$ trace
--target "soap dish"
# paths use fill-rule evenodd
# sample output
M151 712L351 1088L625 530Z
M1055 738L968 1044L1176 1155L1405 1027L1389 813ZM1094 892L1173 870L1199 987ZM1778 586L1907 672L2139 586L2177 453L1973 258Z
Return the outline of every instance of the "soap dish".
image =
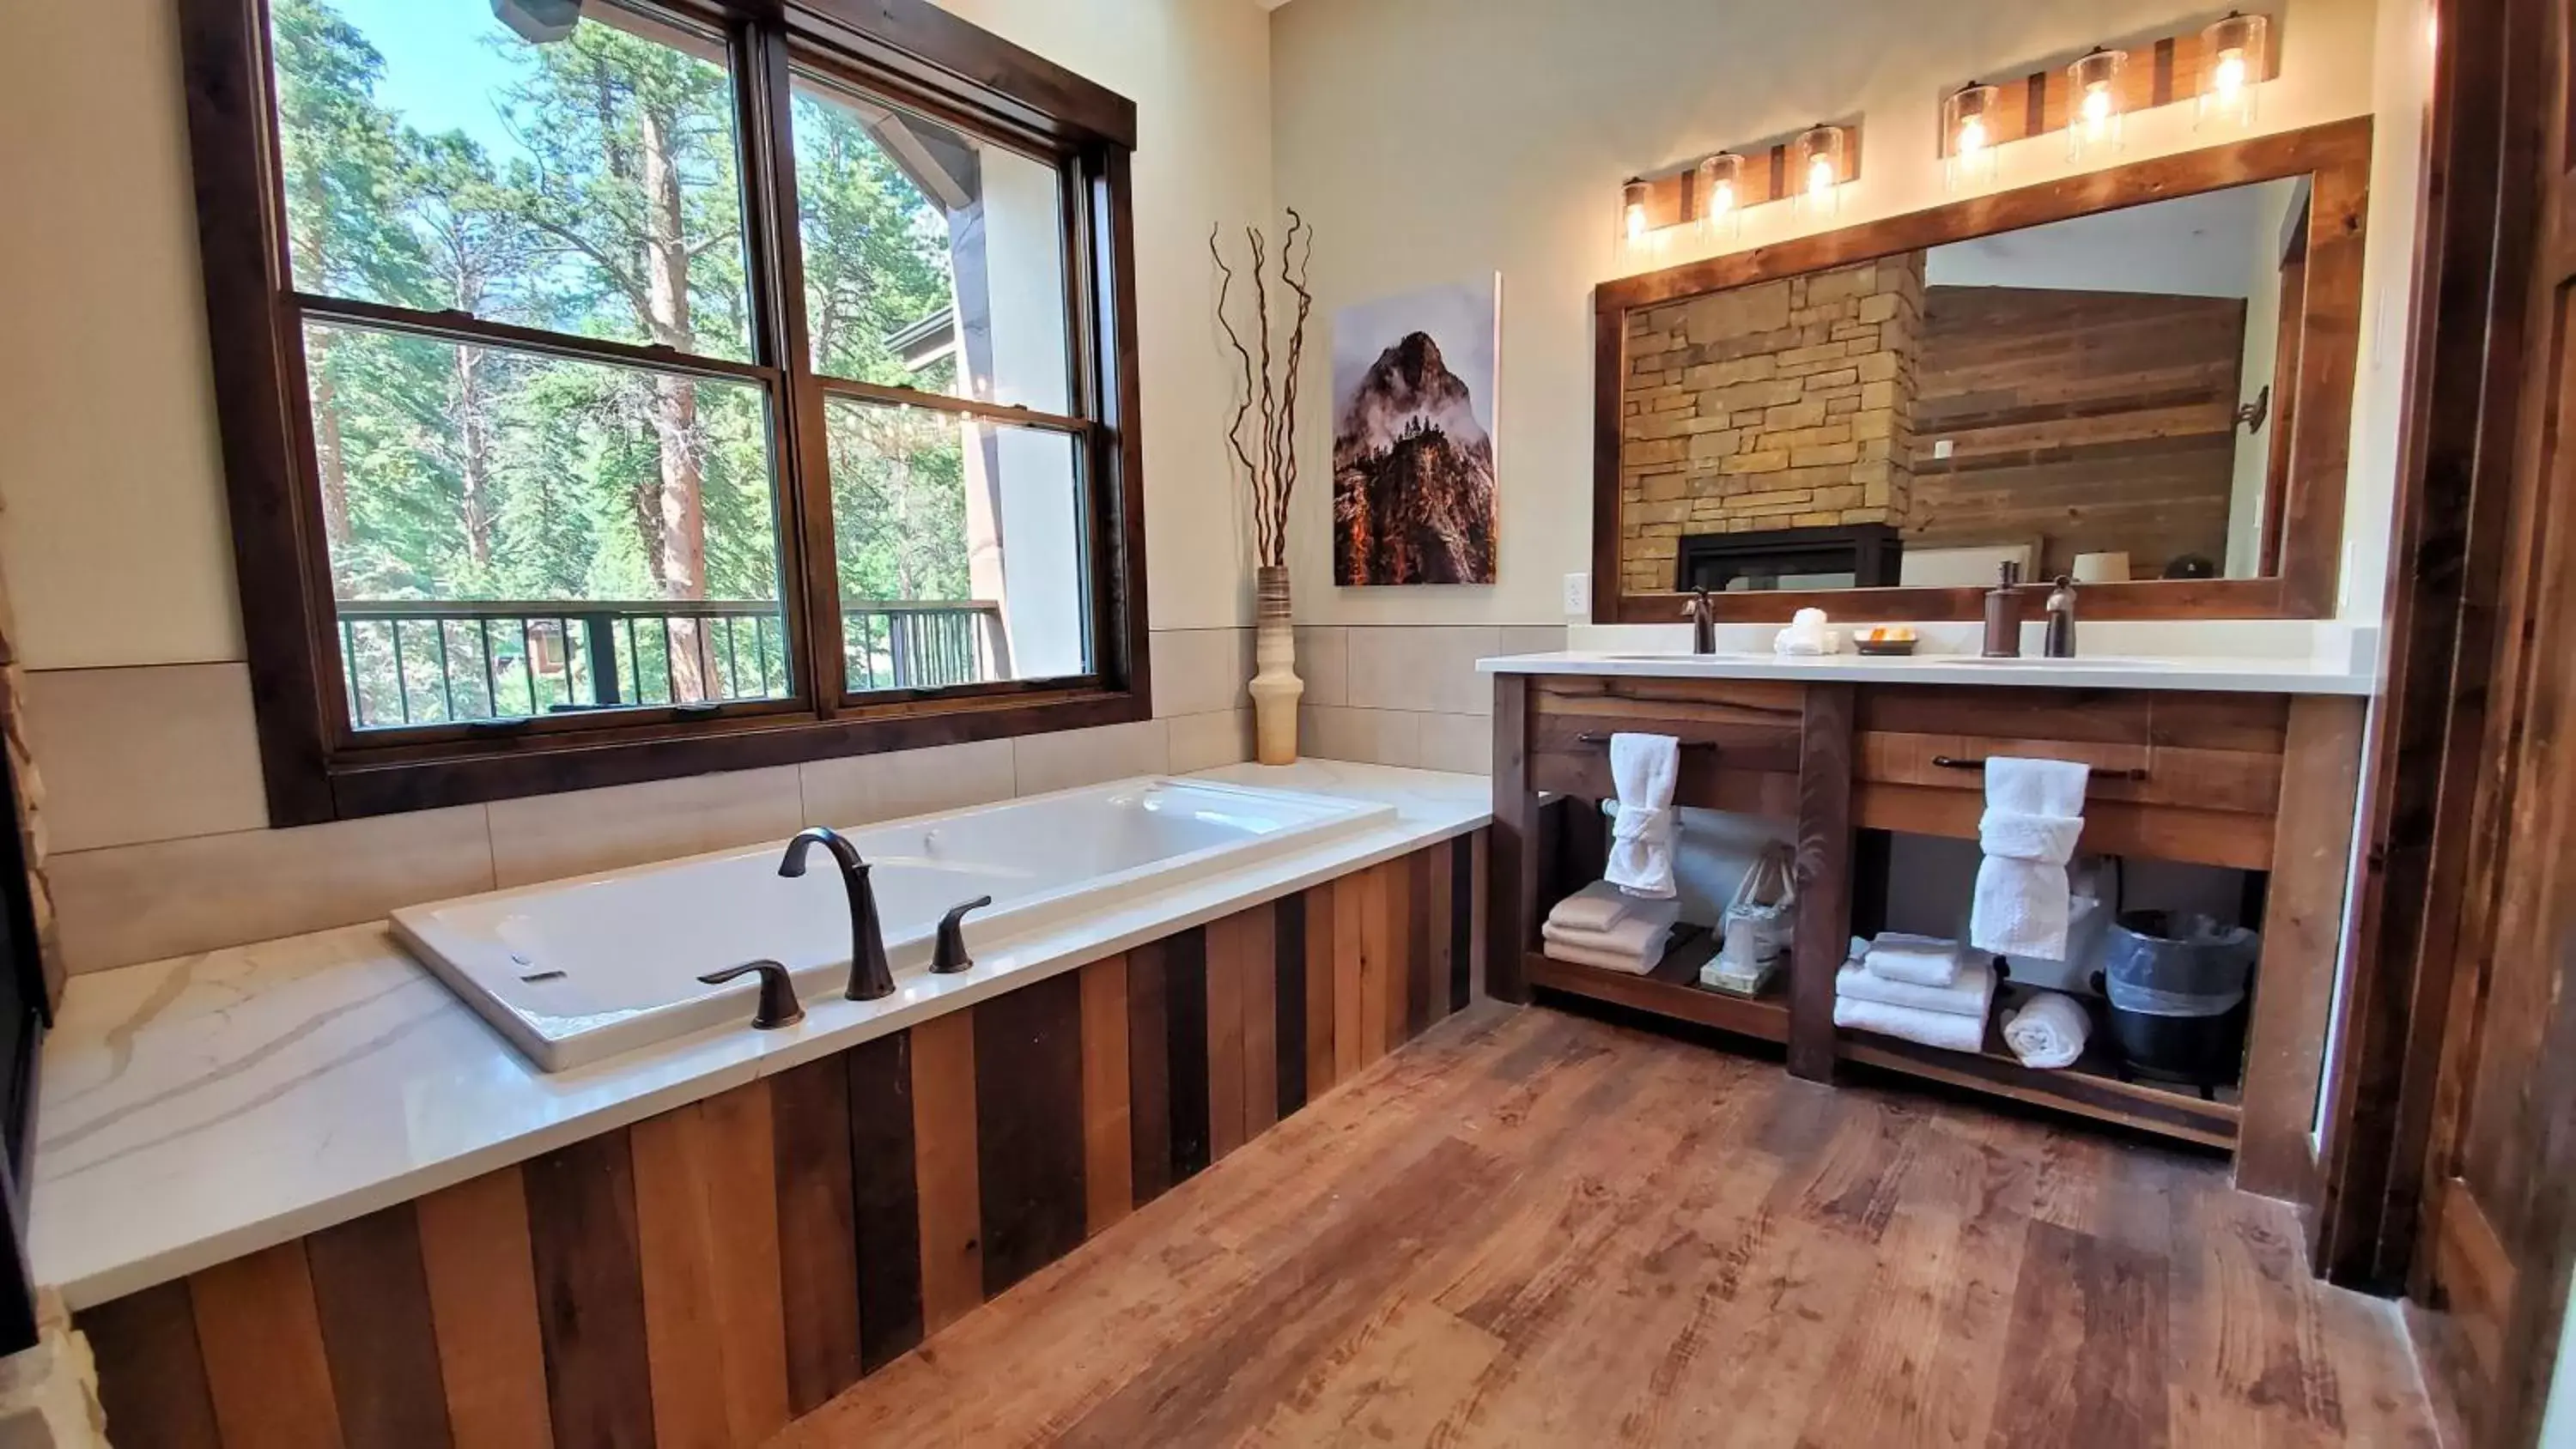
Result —
M1855 640L1855 650L1863 656L1900 657L1914 655L1917 644L1917 639L1908 638L1896 640Z

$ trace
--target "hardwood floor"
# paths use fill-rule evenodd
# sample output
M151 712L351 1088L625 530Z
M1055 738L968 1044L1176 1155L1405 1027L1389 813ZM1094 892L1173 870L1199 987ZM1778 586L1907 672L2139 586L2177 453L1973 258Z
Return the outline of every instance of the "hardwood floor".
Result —
M1743 1445L2239 1446L2433 1444L2419 1379L2390 1306L2325 1286L2306 1273L2289 1209L2228 1190L2219 1164L1904 1092L1814 1086L1765 1063L1552 1010L1484 1004L1454 1019L792 1426L777 1445Z

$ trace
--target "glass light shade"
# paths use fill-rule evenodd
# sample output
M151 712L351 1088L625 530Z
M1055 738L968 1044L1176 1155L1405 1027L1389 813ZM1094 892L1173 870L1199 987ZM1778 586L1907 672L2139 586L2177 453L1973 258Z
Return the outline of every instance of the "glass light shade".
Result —
M1695 167L1697 224L1703 236L1715 240L1731 240L1739 234L1744 195L1742 184L1743 157L1731 152L1723 152L1704 158Z
M1803 215L1830 216L1837 210L1841 185L1848 177L1847 130L1842 127L1821 124L1801 134L1791 147L1791 182L1796 188L1797 206Z
M1946 98L1943 104L1943 144L1946 180L1953 190L1988 182L1994 177L1998 142L1996 106L1999 93L1995 86L1971 83Z
M2257 89L2268 72L2268 18L2233 12L2202 30L2203 61L2197 116L2198 123L2246 128L2254 124Z
M2067 76L2070 107L2068 126L2070 158L2079 161L2116 152L2122 144L2122 118L2125 110L2124 77L2127 61L2126 52L2098 48L2068 66Z
M1648 208L1649 186L1643 179L1631 178L1623 186L1618 222L1618 242L1626 249L1635 250L1644 246L1651 231Z

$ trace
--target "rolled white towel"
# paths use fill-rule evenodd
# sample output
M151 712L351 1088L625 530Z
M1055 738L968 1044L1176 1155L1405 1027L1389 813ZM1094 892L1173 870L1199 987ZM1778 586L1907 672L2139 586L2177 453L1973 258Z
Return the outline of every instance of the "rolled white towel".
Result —
M1667 735L1615 732L1610 739L1609 758L1618 804L1613 820L1605 879L1637 896L1665 900L1676 895L1673 863L1676 822L1672 801L1678 772L1678 739Z
M1995 978L1991 967L1983 961L1961 965L1956 981L1946 988L1887 978L1853 963L1845 965L1836 975L1837 996L1953 1015L1970 1016L1982 1021L1990 1010Z
M1941 1049L1973 1053L1983 1050L1985 1019L1928 1011L1837 995L1834 1007L1834 1020L1837 1027L1860 1029Z
M2006 1016L2002 1029L2003 1040L2024 1066L2041 1069L2062 1069L2072 1066L2084 1052L2091 1026L2091 1019L2081 1003L2062 993L2042 991L2034 994Z
M1630 919L1644 919L1669 925L1680 907L1677 897L1658 900L1634 897L1606 880L1592 882L1561 901L1549 912L1547 923L1568 931L1608 933Z
M1893 981L1933 987L1949 987L1957 982L1960 968L1957 943L1949 939L1884 931L1869 941L1863 961L1868 971Z
M1980 839L1984 854L1974 888L1970 938L1973 946L1999 954L2064 960L2071 907L2066 864L2080 838L2089 766L2074 762L1994 756L1986 761L1986 808L1981 820Z

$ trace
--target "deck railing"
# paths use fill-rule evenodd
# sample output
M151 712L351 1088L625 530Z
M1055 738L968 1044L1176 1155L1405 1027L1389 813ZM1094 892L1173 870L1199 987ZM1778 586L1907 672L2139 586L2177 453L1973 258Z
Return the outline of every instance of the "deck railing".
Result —
M343 600L337 608L347 705L358 728L519 719L549 713L643 705L707 704L786 697L794 691L780 603L752 600L542 601ZM844 600L843 627L848 686L853 691L950 686L1004 677L1008 661L997 602L910 600Z

